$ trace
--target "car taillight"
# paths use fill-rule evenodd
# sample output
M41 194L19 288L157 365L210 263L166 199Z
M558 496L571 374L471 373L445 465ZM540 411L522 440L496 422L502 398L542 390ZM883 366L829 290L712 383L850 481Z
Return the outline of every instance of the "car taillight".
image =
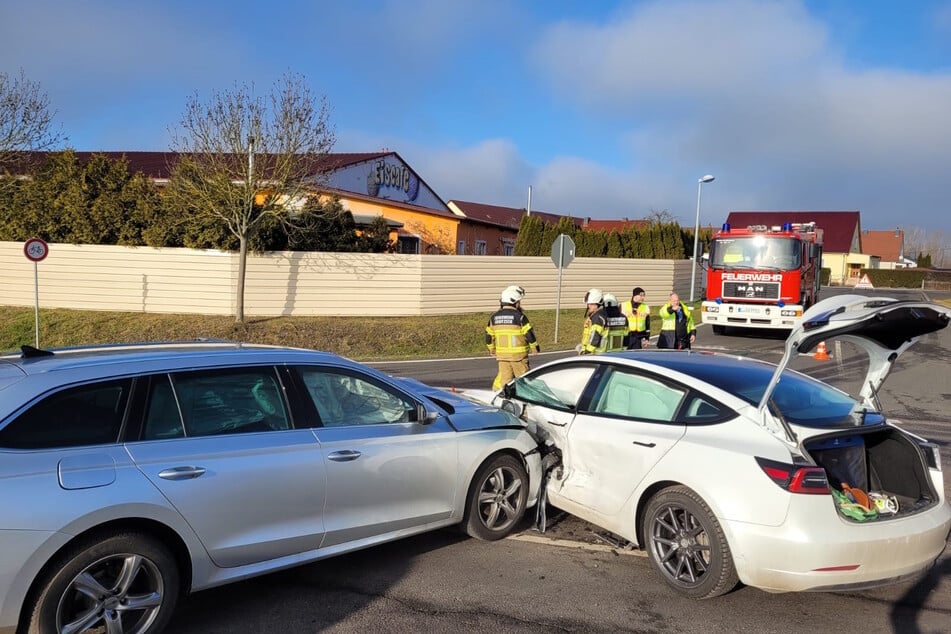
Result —
M789 464L763 458L755 457L756 461L765 474L777 485L791 493L812 494L830 494L826 473L824 469L820 467Z

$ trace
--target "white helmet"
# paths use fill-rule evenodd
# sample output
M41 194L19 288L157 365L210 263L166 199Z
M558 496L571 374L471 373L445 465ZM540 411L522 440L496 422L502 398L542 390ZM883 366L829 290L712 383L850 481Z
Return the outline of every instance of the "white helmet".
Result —
M618 298L614 295L609 293L603 293L603 306L619 306Z
M525 290L523 287L516 285L509 285L503 292L511 291L519 296L519 300L524 299L525 294Z
M510 287L503 290L500 297L501 304L508 304L513 305L522 300L522 295L517 291Z
M601 305L603 302L603 295L601 290L596 288L591 288L585 295L585 304L594 304Z

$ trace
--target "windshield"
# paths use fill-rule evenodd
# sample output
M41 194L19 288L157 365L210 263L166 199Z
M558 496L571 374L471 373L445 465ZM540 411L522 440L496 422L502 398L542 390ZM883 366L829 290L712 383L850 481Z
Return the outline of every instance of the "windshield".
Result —
M710 265L715 268L745 268L765 270L785 270L796 269L801 266L801 243L799 239L775 236L756 235L740 237L723 237L715 239L711 245Z
M879 413L866 410L860 401L830 385L788 369L783 374L773 393L771 404L789 424L815 428L846 427L877 424L884 421L884 417ZM735 395L754 406L758 405L770 380L774 367L766 364L743 364L726 366L711 364L692 367L689 372L698 378Z

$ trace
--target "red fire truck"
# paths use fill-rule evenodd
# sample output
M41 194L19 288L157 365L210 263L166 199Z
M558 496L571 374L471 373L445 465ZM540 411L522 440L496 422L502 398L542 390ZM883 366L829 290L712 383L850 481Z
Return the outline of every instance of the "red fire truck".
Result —
M822 232L814 222L806 223L785 223L781 226L754 225L743 229L735 229L726 224L712 238L708 261L705 265L707 278L705 297L701 308L702 322L711 324L715 334L724 334L726 327L744 327L790 329L798 324L804 311L817 301L821 278Z

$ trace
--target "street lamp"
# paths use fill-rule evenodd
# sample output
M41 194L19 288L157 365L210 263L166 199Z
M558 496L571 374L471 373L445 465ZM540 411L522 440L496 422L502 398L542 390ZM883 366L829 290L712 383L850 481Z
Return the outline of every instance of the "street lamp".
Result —
M697 265L698 251L699 225L702 184L714 181L715 177L708 174L698 179L698 191L696 217L694 239L692 268L691 275L690 302L692 303L695 298L695 282Z

